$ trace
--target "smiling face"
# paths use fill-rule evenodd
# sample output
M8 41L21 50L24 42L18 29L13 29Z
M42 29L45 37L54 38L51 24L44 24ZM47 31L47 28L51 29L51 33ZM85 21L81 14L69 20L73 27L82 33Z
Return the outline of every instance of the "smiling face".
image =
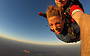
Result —
M62 18L58 16L53 16L49 18L48 19L48 23L50 27L50 29L54 31L56 34L60 34L62 32L64 25L64 20L60 19Z
M62 7L65 6L68 0L55 0L55 2L58 7Z

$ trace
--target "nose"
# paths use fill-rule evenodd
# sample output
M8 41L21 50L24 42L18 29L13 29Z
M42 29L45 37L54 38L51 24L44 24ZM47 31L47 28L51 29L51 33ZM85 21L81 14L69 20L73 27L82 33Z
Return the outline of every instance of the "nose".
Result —
M54 32L55 31L56 31L57 26L55 25L53 25Z

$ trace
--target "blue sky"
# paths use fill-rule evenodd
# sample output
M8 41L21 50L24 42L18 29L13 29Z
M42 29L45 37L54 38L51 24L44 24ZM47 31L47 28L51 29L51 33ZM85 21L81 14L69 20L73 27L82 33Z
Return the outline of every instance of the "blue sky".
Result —
M22 40L30 40L34 41L47 42L54 42L59 41L53 33L51 32L50 31L46 21L43 17L38 16L38 12L41 11L45 12L47 7L49 6L47 5L54 4L54 1L48 0L0 0L0 34L4 34L6 35L13 36L12 38L14 37L18 39L18 38ZM90 3L90 0L81 0L81 4L82 3L85 10L85 14L86 13L90 14L90 5L89 7Z

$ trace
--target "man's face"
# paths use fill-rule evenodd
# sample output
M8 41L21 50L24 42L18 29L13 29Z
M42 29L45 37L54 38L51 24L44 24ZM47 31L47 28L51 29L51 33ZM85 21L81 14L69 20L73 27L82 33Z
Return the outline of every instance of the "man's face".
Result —
M54 31L56 34L60 34L63 29L64 25L64 19L62 22L62 19L58 16L55 16L48 18L48 23L50 27L50 29Z
M55 0L55 2L58 7L62 7L65 6L68 0Z

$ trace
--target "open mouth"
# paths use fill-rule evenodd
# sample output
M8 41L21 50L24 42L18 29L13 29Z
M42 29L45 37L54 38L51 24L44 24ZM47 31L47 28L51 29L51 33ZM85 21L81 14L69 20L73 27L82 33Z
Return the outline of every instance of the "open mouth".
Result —
M62 32L56 32L56 34L60 34Z
M60 29L62 28L57 28L55 32L57 33L55 34L60 34L62 30Z

